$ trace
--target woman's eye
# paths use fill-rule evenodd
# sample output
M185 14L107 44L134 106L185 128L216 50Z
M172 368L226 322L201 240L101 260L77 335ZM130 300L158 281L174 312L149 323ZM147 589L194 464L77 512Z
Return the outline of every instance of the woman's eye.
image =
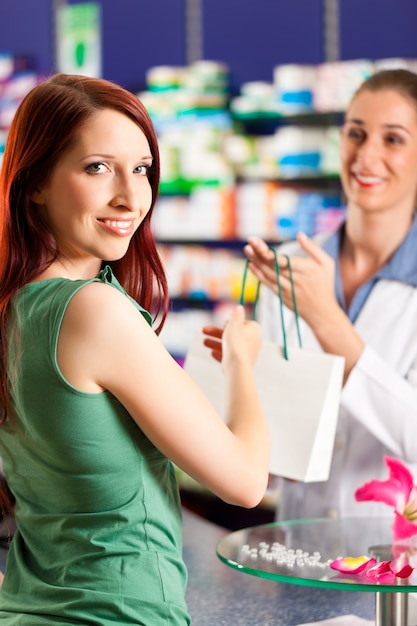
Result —
M86 167L86 171L93 174L98 174L106 170L104 163L98 162L96 163L90 164L90 165Z
M150 166L148 165L140 165L135 168L135 172L143 176L147 176L148 172L149 172Z
M365 133L362 130L358 129L352 128L348 130L347 134L348 138L349 138L355 141L363 141L365 137Z
M388 135L386 138L387 143L395 145L402 145L404 142L403 138L397 135Z

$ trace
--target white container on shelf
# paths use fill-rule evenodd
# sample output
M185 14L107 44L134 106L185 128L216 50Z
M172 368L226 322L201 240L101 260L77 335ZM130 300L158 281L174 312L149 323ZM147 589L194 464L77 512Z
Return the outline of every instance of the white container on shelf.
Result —
M320 167L320 171L325 175L331 175L336 176L340 174L340 135L341 131L339 127L335 126L330 126L324 130L324 137L321 154Z
M313 65L282 64L275 67L273 71L274 84L276 100L278 111L284 114L293 114L313 110L313 94L316 78L317 66Z
M179 88L183 84L186 68L182 66L176 66L162 65L160 66L154 66L149 69L146 75L146 79L147 87L152 91L161 91Z
M236 191L236 207L237 214L236 218L237 238L245 240L250 236L257 236L268 239L273 236L273 206L275 198L275 193L276 185L271 182L254 181L252 182L243 182L238 185Z
M297 209L299 198L299 193L297 190L288 188L282 188L277 191L274 201L274 225L275 229L274 236L277 240L294 239L298 233Z
M325 129L313 127L284 126L277 129L275 133L274 142L275 153L280 176L289 177L318 174L320 170L321 155L325 139Z
M14 57L12 53L7 51L0 51L0 82L4 81L11 77L14 71Z
M252 114L267 112L276 113L278 112L278 108L276 100L276 89L273 83L271 83L264 81L248 81L250 82L243 83L240 90L240 98L245 103L241 112L245 113L254 113ZM234 110L239 113L239 100L238 102Z
M415 73L417 73L417 59L403 58L398 58L393 58L378 59L374 63L375 71L387 70L394 69L406 69Z
M362 82L372 75L375 69L372 61L364 59L326 63L321 64L317 66L317 74L314 89L314 94L313 105L315 110L319 112L323 112L344 111L348 105L352 96Z

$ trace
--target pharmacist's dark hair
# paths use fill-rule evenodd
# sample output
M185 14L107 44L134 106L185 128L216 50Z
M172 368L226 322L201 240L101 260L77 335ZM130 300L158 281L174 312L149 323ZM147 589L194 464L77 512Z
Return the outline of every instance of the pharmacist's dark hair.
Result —
M31 199L35 191L46 184L57 162L74 143L84 123L100 110L111 109L126 115L141 128L147 138L153 159L148 175L152 193L152 203L148 213L133 237L127 252L121 260L105 262L111 266L116 277L130 295L158 319L157 333L161 330L168 311L168 294L166 276L152 235L150 222L157 197L160 173L160 161L156 134L150 116L136 95L109 81L77 75L57 74L33 88L19 106L9 130L0 177L0 401L3 409L2 422L8 414L6 365L6 322L10 301L19 288L31 281L49 266L58 257L58 246L46 222Z
M368 91L393 90L406 97L412 100L417 110L417 74L407 69L398 68L378 71L363 82L355 93L354 97L359 94Z

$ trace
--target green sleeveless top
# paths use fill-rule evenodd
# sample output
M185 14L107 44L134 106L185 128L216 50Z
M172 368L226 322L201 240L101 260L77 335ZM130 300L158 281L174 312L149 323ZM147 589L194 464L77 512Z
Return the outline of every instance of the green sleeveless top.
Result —
M0 426L0 454L9 485L16 498L17 531L11 542L4 581L0 591L0 624L30 626L69 624L108 626L116 624L150 626L191 624L185 602L186 571L182 556L182 526L179 494L172 464L147 438L117 399L109 392L93 394L80 391L67 382L59 370L56 356L59 331L67 305L77 291L94 280L111 284L128 297L107 266L91 281L52 279L25 285L13 298L9 338L11 394L14 423ZM151 315L134 303L150 324Z

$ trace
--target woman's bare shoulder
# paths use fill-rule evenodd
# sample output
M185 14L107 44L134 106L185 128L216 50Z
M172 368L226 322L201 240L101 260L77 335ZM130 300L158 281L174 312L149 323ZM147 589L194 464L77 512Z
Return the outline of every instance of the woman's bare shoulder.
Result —
M136 312L137 310L131 300L123 293L116 288L109 284L98 281L94 281L86 284L75 293L71 300L68 308L73 309L75 314L82 316L87 320L92 316L96 319L120 314L124 315L128 311Z
M62 322L59 339L57 356L60 367L65 377L75 386L84 391L106 389L122 370L120 363L124 364L140 352L139 348L145 345L151 350L155 340L152 329L128 297L110 285L98 282L93 282L87 284L77 291L69 303Z
M111 285L99 282L91 282L79 289L70 301L64 316L62 327L64 333L69 332L75 339L86 341L90 344L104 340L109 341L109 333L117 335L120 341L128 341L133 332L141 333L142 329L150 330L149 326L138 309L126 295Z

